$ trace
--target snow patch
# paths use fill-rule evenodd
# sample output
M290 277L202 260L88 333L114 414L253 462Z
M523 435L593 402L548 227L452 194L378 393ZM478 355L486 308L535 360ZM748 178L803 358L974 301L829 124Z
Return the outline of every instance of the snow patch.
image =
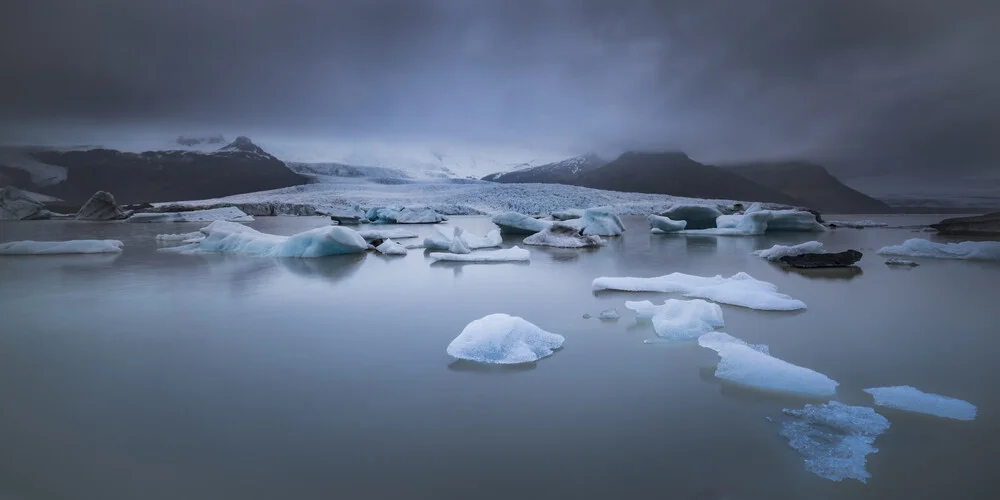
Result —
M505 314L491 314L468 324L459 335L447 347L446 352L453 357L481 363L500 364L516 364L533 362L553 354L554 350L561 348L565 340L563 336L546 331L522 318Z

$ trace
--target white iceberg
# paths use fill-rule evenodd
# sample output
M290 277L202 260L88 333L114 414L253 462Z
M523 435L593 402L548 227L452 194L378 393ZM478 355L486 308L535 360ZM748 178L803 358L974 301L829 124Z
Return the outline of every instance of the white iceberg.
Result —
M585 210L583 216L577 221L581 230L581 234L585 236L617 236L622 234L625 229L624 225L618 215L614 213L610 207L594 207Z
M446 221L446 217L429 208L376 207L370 210L365 216L373 223L393 224L391 223L404 224L432 224Z
M478 263L505 262L521 262L530 260L530 251L515 246L511 248L491 251L479 251L466 254L432 252L428 255L432 260L439 261L469 262Z
M637 319L648 320L652 323L654 330L658 336L670 340L683 340L694 339L717 328L724 326L723 313L719 305L699 299L689 300L668 299L661 305L655 305L649 301L629 301L624 304L626 308L635 311Z
M816 221L816 216L812 212L801 210L753 210L753 206L743 215L750 215L763 212L770 214L770 218L766 221L767 232L784 231L807 232L822 232L827 230L825 226Z
M713 277L702 277L679 273L673 273L664 276L649 278L623 277L601 277L594 280L592 284L594 290L613 290L639 292L679 293L687 297L705 299L720 303L762 310L787 311L805 309L806 305L802 302L777 292L777 287L770 283L757 280L742 271L728 278L717 275Z
M944 259L989 260L1000 260L1000 242L994 241L968 241L953 243L938 243L923 239L914 238L906 240L900 245L882 247L876 252L881 255L890 255L912 257L924 257Z
M830 226L853 228L861 229L859 228L878 227L887 227L888 223L871 220L864 220L849 221L837 220L827 221Z
M424 239L423 248L447 250L451 247L453 240L459 237L470 250L485 248L498 247L502 245L502 237L499 230L492 230L485 236L480 236L466 232L457 227L451 226L437 226L437 234Z
M563 336L546 331L522 318L505 314L491 314L468 324L458 336L447 347L446 352L456 358L482 363L501 364L516 364L533 362L551 355L555 349L561 348L565 340Z
M263 233L241 224L224 221L216 221L199 231L205 235L203 239L183 246L166 248L160 250L182 253L203 253L218 252L248 254L275 257L303 257L307 258L365 252L370 245L354 230L339 226L327 226L306 231L290 236L282 236Z
M407 249L398 243L393 241L390 239L385 239L379 246L375 247L375 250L384 255L407 255Z
M552 222L540 220L523 214L513 212L506 212L493 217L492 222L497 225L502 233L507 234L533 234L543 230L550 226Z
M602 320L618 320L620 317L620 315L615 307L610 309L607 309L600 312L598 317Z
M765 354L769 354L769 347L765 344L751 344L730 335L724 332L718 331L713 331L704 334L698 337L698 345L718 352L724 344L733 343L746 346L752 349Z
M779 245L775 245L768 249L754 251L752 254L763 258L769 261L775 262L780 261L781 258L787 256L796 256L811 253L823 253L823 243L816 241L811 241L791 246Z
M454 232L454 236L449 243L447 250L453 254L469 254L471 251L470 247L465 242L462 237L463 233L463 229L455 227ZM425 246L427 246L427 242L425 240Z
M724 336L710 334L704 342L699 337L699 345L716 351L720 358L714 376L741 386L766 391L809 397L829 397L835 395L838 383L823 374L774 357L758 346L753 346L728 335Z
M577 219L582 218L584 214L585 210L583 209L564 209L566 210L556 211L551 214L553 219L561 221Z
M977 407L967 401L924 392L910 386L895 386L863 389L873 396L875 405L907 411L931 415L939 417L970 421L975 419L977 412Z
M252 222L254 218L248 215L238 208L234 207L223 207L218 208L180 212L146 213L136 213L129 217L125 222L140 223L181 222L211 222L218 221L241 222Z
M866 470L866 456L879 450L872 446L876 438L890 427L889 421L869 407L850 406L837 402L830 402L822 405L808 404L797 410L786 409L782 411L791 418L782 423L780 434L789 440L789 445L805 458L806 470L826 479L837 481L852 479L865 483L871 476Z
M163 242L193 242L193 240L199 240L204 238L205 234L200 231L194 231L196 232L168 234L160 234L156 235L155 240Z
M665 211L657 214L675 221L685 221L687 229L695 230L712 228L716 227L716 219L723 214L715 207L703 205L698 205L676 204Z
M581 234L581 229L574 225L564 222L555 222L546 228L524 239L524 243L529 245L568 248L597 247L603 244L601 237L595 235L585 236Z
M647 216L651 227L651 231L655 233L666 233L684 230L687 226L687 221L681 220L677 221L673 220L668 217L660 216L655 214Z
M372 241L380 239L405 239L418 237L418 235L405 229L392 228L394 229L373 229L358 231L359 235L367 241Z
M118 240L78 240L56 241L37 241L28 240L0 243L0 255L41 255L74 254L117 253L122 251L123 243Z

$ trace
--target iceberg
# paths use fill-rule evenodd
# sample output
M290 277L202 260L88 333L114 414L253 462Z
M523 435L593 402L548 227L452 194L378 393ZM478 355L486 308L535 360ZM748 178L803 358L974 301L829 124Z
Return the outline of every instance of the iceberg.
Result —
M162 234L156 235L155 240L163 242L193 242L191 240L199 240L204 238L205 234L200 231L194 231L196 232L169 234Z
M341 225L356 225L370 222L368 221L365 213L357 206L355 206L350 209L339 210L335 210L327 212L331 219Z
M657 215L668 218L675 221L684 221L687 229L693 230L702 229L715 228L717 219L723 213L715 207L703 205L690 205L678 204L671 207L667 210Z
M830 402L822 405L808 404L799 410L784 409L783 413L790 418L781 425L780 435L789 440L789 445L805 458L806 470L824 478L834 481L854 479L864 483L872 476L866 471L866 456L879 451L872 446L876 438L890 427L889 421L869 407L850 406L837 402Z
M429 208L376 207L368 211L366 216L372 223L393 224L433 224L445 221L446 217Z
M618 215L614 213L610 207L597 207L586 209L582 218L579 219L579 226L581 230L581 234L585 236L617 236L622 234L625 229L624 225Z
M581 234L581 230L577 226L564 222L555 222L546 228L524 239L524 243L529 245L568 248L597 247L603 244L601 237L595 235L585 236Z
M881 255L889 255L909 257L924 257L944 259L984 260L1000 260L1000 242L994 241L968 241L953 243L936 243L925 239L913 238L905 241L900 245L882 247L876 252Z
M745 211L744 215L749 215L757 213L766 213L770 216L766 224L767 231L771 232L776 231L819 232L827 231L826 227L819 223L816 219L816 215L809 211L789 209L790 210L765 210L761 209L759 204L754 204Z
M437 226L438 234L425 238L423 245L425 248L434 249L446 250L450 248L454 239L460 238L465 245L471 250L485 248L498 247L502 245L502 237L499 230L492 230L485 236L479 236L464 231L459 228L451 226Z
M861 229L871 227L887 227L888 223L871 220L841 221L843 220L833 220L828 221L829 227L843 227Z
M481 363L502 364L511 364L530 363L549 356L557 349L561 348L565 340L563 336L546 331L522 318L505 314L492 314L471 322L463 330L447 347L446 352L453 357Z
M126 219L129 215L117 204L113 195L105 191L97 191L80 209L74 217L79 220L85 220L100 221Z
M649 301L629 301L624 304L626 308L635 311L638 320L650 320L657 335L670 340L685 340L694 339L717 328L724 326L723 313L719 305L699 299L689 300L668 299L661 305L655 305Z
M498 226L502 234L533 234L543 230L550 226L552 222L540 220L532 217L514 212L506 212L493 217L492 222Z
M919 264L911 260L898 258L890 258L885 261L885 265L894 266L913 267L917 267Z
M829 397L835 395L838 383L820 373L771 356L767 351L766 346L754 346L728 335L713 335L720 332L713 332L703 341L699 336L699 345L716 351L720 358L715 373L715 377L749 388L798 396L811 397Z
M613 290L637 292L679 293L691 298L700 298L726 304L761 310L786 311L805 309L806 305L802 302L777 292L777 287L770 283L757 280L745 273L738 273L728 278L717 275L713 277L701 277L676 272L664 276L649 278L621 277L601 277L594 280L592 284L594 290Z
M235 207L224 207L218 208L180 212L146 213L136 213L129 217L125 222L140 223L181 222L211 222L218 221L241 222L252 222L254 218L248 215L241 210Z
M357 232L367 241L372 241L380 239L405 239L418 237L418 235L409 231L402 229L373 229L371 230L363 230Z
M0 220L25 220L46 219L50 217L51 213L44 208L43 204L32 197L26 192L11 186L0 188Z
M551 215L553 219L560 221L579 219L583 217L585 210L583 209L566 209L559 211L553 212Z
M811 241L791 246L779 245L775 245L768 249L754 251L752 254L763 258L772 262L778 262L782 257L789 256L795 256L813 253L823 253L823 243L816 241Z
M873 396L875 405L906 411L919 413L946 418L969 421L974 420L977 414L977 407L967 401L924 392L910 386L895 386L863 389L866 392Z
M75 254L116 253L121 252L124 244L118 240L78 240L56 241L37 241L27 240L4 243L0 243L0 255L42 255Z
M386 255L407 255L407 249L398 243L395 242L390 239L385 239L379 246L375 247L375 250L380 253Z
M183 253L203 253L218 252L248 254L275 257L302 257L307 258L365 252L370 245L354 230L339 226L327 226L306 231L290 236L282 236L263 233L241 224L225 221L216 221L199 231L205 235L203 239L183 246L164 248L159 250Z
M679 231L685 229L687 225L687 221L682 220L678 221L673 220L668 217L654 215L647 216L651 227L651 231L655 233L666 233Z
M620 317L620 315L615 307L610 309L607 309L600 312L598 317L602 320L618 320Z
M491 251L479 251L466 254L432 252L428 255L432 260L439 261L469 262L478 263L505 262L521 262L530 260L530 252L515 246L511 248Z
M453 254L468 254L472 251L464 241L462 237L463 230L460 228L454 228L454 238L449 242L448 251ZM426 240L424 245L427 246Z

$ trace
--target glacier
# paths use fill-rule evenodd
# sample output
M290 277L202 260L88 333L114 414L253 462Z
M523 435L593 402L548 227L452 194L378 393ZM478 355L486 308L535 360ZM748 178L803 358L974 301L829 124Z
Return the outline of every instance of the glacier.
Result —
M553 222L538 219L522 214L514 212L507 212L498 215L492 218L492 222L497 225L503 234L533 234L548 228Z
M499 364L513 364L530 363L549 356L557 349L561 348L565 340L563 336L546 331L520 317L503 314L492 314L471 322L461 332L446 348L446 353L456 358L482 363Z
M879 450L872 446L877 437L886 431L890 425L889 420L868 407L850 406L837 402L831 402L824 404L807 404L801 409L784 409L783 413L789 418L782 423L779 433L789 441L789 446L804 457L806 470L824 478L834 481L854 479L864 483L872 476L866 471L866 456Z
M246 254L273 257L301 257L308 258L365 252L370 246L355 230L339 226L329 226L313 229L289 236L284 236L262 233L242 224L225 221L215 221L199 231L205 235L204 239L181 246L161 248L160 251L183 253L206 253L217 252Z
M142 213L136 213L124 220L125 222L140 223L183 222L209 222L218 221L241 222L252 222L254 218L248 215L238 208L234 207L222 207L209 209L178 212Z
M567 248L595 247L600 246L604 243L600 236L593 235L589 236L585 236L581 234L581 229L576 225L565 222L556 222L542 230L525 238L523 242L528 245Z
M685 229L687 225L687 221L682 220L678 221L673 220L668 217L660 216L655 214L647 216L651 227L651 231L655 233L666 233L680 231Z
M875 405L884 407L930 415L945 418L970 421L975 419L977 414L977 407L967 401L924 392L910 386L890 386L864 389L865 392L873 396Z
M78 240L56 241L40 241L25 240L4 243L0 243L0 255L46 255L71 254L117 253L122 252L123 244L120 240Z
M699 299L688 300L668 299L661 305L655 305L649 301L626 301L625 308L635 311L637 319L650 321L657 335L668 340L685 340L694 339L717 328L724 326L723 313L719 305Z
M407 249L398 243L393 241L390 239L385 239L379 246L375 247L376 251L384 255L407 255Z
M764 349L746 343L728 335L722 336L709 333L704 343L699 337L699 345L717 352L720 358L715 374L716 377L744 387L766 391L806 397L830 397L834 395L839 384L825 375L810 369L796 365L772 356Z
M468 262L473 263L510 262L522 262L529 261L530 257L530 251L515 246L513 248L489 251L478 251L466 254L433 252L428 255L432 260L439 261Z
M952 243L938 243L923 239L913 238L905 241L900 245L882 247L876 252L881 255L886 255L910 257L924 257L944 259L983 260L1000 261L1000 242L994 241L967 241Z
M502 245L503 240L499 230L492 230L484 236L480 236L466 232L460 228L453 226L436 226L438 234L430 236L424 239L423 246L425 248L437 250L448 250L451 246L456 238L460 238L464 244L471 250L486 248L498 247Z
M674 272L664 276L649 278L623 277L601 277L594 280L592 286L595 291L610 290L641 292L679 293L687 297L705 299L725 304L761 310L786 311L805 309L806 305L800 301L778 292L776 286L771 283L757 280L746 273L740 272L728 278L717 275L713 277L703 277Z
M770 248L761 250L757 250L751 253L772 262L778 262L782 257L789 256L795 256L812 253L824 253L823 244L817 241L811 241L791 246L779 245L775 245Z

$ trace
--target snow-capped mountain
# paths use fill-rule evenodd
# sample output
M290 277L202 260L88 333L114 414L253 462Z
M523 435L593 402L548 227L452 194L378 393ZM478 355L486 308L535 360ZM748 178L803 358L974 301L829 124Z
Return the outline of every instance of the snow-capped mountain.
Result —
M508 183L530 183L534 182L551 183L567 183L572 184L571 180L576 178L579 174L599 168L610 162L595 154L591 153L543 165L523 167L513 170L496 172L485 176L481 179L488 181Z

